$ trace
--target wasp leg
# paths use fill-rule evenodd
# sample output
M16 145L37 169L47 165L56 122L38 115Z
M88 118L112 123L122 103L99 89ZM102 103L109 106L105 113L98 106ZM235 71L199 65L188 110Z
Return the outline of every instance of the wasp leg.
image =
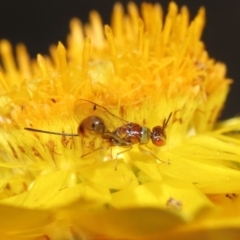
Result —
M146 146L146 148L150 149L148 150L150 151L153 149L146 144L142 144Z
M111 141L110 142L112 141L110 140L114 140L114 144L111 145L116 146L128 146L129 144L127 141L122 138L110 132L105 132L104 134L103 132L102 138L108 141L107 142Z
M95 149L94 149L91 151L85 154L81 155L81 159L82 158L96 151L100 150L104 148L102 145L101 147L99 147Z
M122 146L120 147L124 147L128 148L124 150L120 152L119 151L116 155L115 162L115 170L117 170L117 160L119 155L127 152L131 150L132 149L132 145L128 145L126 146Z
M91 149L93 150L82 155L81 154L81 158L82 158L96 151L103 150L101 149L109 150L107 149L111 148L111 160L112 158L112 147L109 143L108 141L103 141L102 145L101 146L94 149ZM94 142L92 140L91 144L92 142L92 146L85 146L88 147L92 147L94 146Z
M162 160L158 158L155 154L148 150L144 148L143 149L143 145L147 145L145 144L138 144L138 147L140 151L144 154L147 154L158 160L163 163L167 164L171 164L170 163Z

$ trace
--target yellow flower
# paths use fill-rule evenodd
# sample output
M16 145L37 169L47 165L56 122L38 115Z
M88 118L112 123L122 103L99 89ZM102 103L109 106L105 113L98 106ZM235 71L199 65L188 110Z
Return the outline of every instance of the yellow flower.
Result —
M240 235L240 201L238 195L240 191L240 174L239 170L240 154L240 117L216 124L228 92L231 80L226 78L226 66L210 58L200 37L205 23L205 11L202 7L195 18L190 23L188 10L185 6L179 10L173 1L164 20L160 4L142 4L141 14L135 4L128 3L128 14L124 13L123 8L119 3L114 6L111 27L102 25L100 16L95 11L90 14L91 23L82 27L78 19L73 19L70 24L71 31L68 37L68 46L64 47L62 43L50 47L50 57L44 57L39 54L36 60L30 60L25 47L19 44L16 49L16 64L12 54L11 45L5 40L1 40L0 47L3 66L0 73L0 125L1 129L0 142L0 213L0 235L2 239L174 239L220 239L227 234L230 239L238 239ZM136 147L119 155L116 170L114 157L126 149L115 147L94 151L82 159L86 146L83 137L70 137L28 132L23 127L30 127L50 131L76 134L79 122L75 121L73 106L77 99L87 99L103 106L115 115L151 128L162 123L172 113L166 132L167 138L165 147L157 147L150 144L141 151ZM106 161L111 149L113 159ZM102 138L95 142L101 149ZM158 161L150 154L157 155Z

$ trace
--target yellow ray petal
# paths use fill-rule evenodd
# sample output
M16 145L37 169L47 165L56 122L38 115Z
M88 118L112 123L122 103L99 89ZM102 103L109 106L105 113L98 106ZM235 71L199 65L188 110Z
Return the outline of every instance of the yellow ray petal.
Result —
M43 203L43 208L47 208L49 209L54 208L58 208L62 206L70 204L80 199L84 199L84 201L95 202L96 202L96 205L100 205L109 204L111 203L112 198L108 189L101 186L100 185L89 182L84 182L86 183L79 184L72 187L65 188L58 192L50 199L44 204Z
M213 181L197 183L196 186L199 189L204 193L207 194L216 194L233 193L240 192L240 179L236 179L232 180L228 179L230 180L218 181Z
M160 234L169 229L174 229L174 227L178 227L185 224L185 220L173 212L160 209L150 208L137 209L131 208L132 209L114 210L105 211L97 212L88 212L78 211L78 209L71 210L70 215L71 217L78 226L84 229L87 229L93 233L100 236L103 238L116 239L114 238L123 239L142 239L150 237L155 235ZM126 221L127 218L132 220L130 221Z
M112 161L97 163L88 167L83 168L80 170L80 174L85 178L93 182L110 189L121 189L128 186L136 186L138 185L138 181L136 177L129 167L123 161L119 160L118 159L116 164L115 161ZM117 170L115 170L115 167L117 163Z
M43 227L48 225L49 224L53 221L54 217L51 212L47 211L39 210L31 210L20 208L13 207L5 205L0 205L1 216L0 225L0 229L5 232L12 233L10 234L28 232L32 230L43 228Z
M156 181L147 183L134 188L129 187L118 192L112 194L113 199L112 204L117 208L122 208L138 206L141 207L158 207L167 209L169 207L168 205L169 199L173 198L175 200L179 202L181 206L178 212L180 214L191 219L202 209L207 208L210 210L214 205L206 198L206 196L199 191L191 184L187 182L182 181L165 177L161 183Z

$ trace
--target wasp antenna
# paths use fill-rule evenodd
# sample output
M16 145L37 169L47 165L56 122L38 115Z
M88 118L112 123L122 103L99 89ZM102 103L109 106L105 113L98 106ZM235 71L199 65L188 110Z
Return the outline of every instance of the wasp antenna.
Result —
M163 128L166 128L169 121L172 115L172 112L171 112L168 117L166 121L166 119L164 119L163 124Z
M79 136L78 134L64 133L54 132L42 130L31 128L24 128L24 130L36 132L49 134L56 135L66 136L70 136L74 137Z

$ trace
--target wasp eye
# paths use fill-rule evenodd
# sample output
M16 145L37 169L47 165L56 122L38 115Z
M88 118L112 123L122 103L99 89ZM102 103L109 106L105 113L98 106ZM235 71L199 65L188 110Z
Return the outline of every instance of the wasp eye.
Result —
M154 138L153 144L157 146L161 146L165 145L165 140L164 140L160 138L156 138L155 140Z
M157 126L152 129L152 133L151 140L152 138L152 143L157 146L161 146L165 145L166 141L166 135L164 130L163 127L159 126Z

